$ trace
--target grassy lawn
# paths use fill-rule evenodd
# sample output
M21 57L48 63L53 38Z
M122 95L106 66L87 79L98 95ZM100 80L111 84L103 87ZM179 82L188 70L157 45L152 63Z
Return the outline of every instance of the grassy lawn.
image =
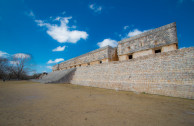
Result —
M68 84L43 84L27 81L8 81L4 82L0 81L0 126L130 126L140 126L144 125L151 126L194 126L194 100L153 95L143 94L138 94L131 92L110 90L104 89L80 86Z

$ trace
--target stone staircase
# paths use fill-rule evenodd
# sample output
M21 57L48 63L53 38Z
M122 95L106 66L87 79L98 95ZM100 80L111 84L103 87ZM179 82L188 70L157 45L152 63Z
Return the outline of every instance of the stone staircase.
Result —
M70 83L70 81L71 81L75 71L76 71L76 68L70 68L72 69L63 70L52 72L47 75L42 77L42 79L33 79L32 81L43 83Z

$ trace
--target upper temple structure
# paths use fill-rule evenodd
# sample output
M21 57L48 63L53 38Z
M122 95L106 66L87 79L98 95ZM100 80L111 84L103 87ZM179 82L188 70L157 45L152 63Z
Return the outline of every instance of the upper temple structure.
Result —
M121 61L128 60L139 57L147 55L151 55L157 53L166 52L170 51L175 50L178 48L178 43L176 27L176 22L169 24L143 33L130 38L125 39L118 42L118 47L114 48L107 46L90 52L80 56L74 58L53 66L53 71L61 70L78 67L85 66L93 65L97 64L106 63L113 61Z
M186 98L190 99L194 99L194 47L178 49L178 43L176 27L176 23L172 23L167 25L148 31L130 38L125 39L118 42L118 46L114 48L107 46L90 52L85 54L63 62L54 66L53 67L53 72L52 72L38 80L39 82L46 83L69 83L79 85L88 86L111 89L119 90L132 91L140 93L144 93L162 95L176 97Z
M173 23L166 25L156 29L145 32L141 34L118 42L118 51L119 61L126 60L139 57L142 56L149 55L157 53L166 52L170 51L175 50L178 48L178 43L176 27L176 23Z

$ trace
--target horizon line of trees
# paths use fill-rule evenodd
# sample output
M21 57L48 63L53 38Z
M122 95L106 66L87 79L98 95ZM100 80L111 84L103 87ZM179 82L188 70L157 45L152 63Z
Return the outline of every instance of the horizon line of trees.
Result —
M31 67L30 69L31 65L31 59L32 59L30 55L21 53L17 54L16 54L10 57L0 57L0 79L4 80L2 81L14 79L21 80L32 79L39 78L40 74L29 75L29 72L32 72Z

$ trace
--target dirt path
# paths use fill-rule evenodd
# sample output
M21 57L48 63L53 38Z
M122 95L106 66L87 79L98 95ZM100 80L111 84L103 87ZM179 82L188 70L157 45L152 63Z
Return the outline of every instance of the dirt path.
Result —
M128 125L135 126L185 126L194 126L194 100L189 100L185 99L160 96L144 94L136 94L132 92L117 91L111 90L87 87L73 85L67 84L42 84L24 81L12 81L8 82L0 82L0 126L130 126Z

